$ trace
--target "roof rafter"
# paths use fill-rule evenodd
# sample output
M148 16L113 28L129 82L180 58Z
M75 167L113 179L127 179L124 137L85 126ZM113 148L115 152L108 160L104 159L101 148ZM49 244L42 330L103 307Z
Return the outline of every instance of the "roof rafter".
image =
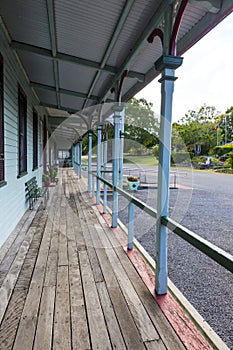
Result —
M56 58L57 53L56 34L55 26L54 13L53 1L51 0L47 0L46 2L47 6L48 20L49 24L50 40L51 40L52 56L54 58ZM53 60L53 64L54 78L56 90L57 102L58 106L60 106L59 84L59 77L58 62Z
M46 108L58 109L64 111L65 111L71 114L74 114L78 111L72 108L67 107L60 105L60 107L57 106L59 105L54 104L41 101L40 104L40 106L42 106Z
M160 74L160 72L156 71L155 67L153 66L148 70L145 76L146 76L145 82L138 82L131 87L123 97L122 100L125 101L126 101L131 98L142 89L150 82Z
M127 0L127 1L121 13L118 21L116 27L115 27L107 48L103 56L100 68L103 69L108 59L117 40L126 20L131 9L135 1L136 0ZM85 108L89 97L93 91L94 88L98 80L101 73L100 69L99 71L97 71L89 89L86 100L84 101L83 108Z
M148 43L147 40L148 37L155 28L158 27L162 20L164 16L164 14L168 5L174 2L176 0L164 0L156 11L154 15L148 24L145 29L139 37L131 52L125 60L118 71L118 72L115 76L113 81L108 85L100 99L100 102L106 99L107 95L108 95L111 88L120 78L125 70L129 70L130 66L132 66L132 65L137 57Z
M62 94L78 97L85 99L87 96L87 94L80 92L66 89L60 88L59 89L59 93ZM56 91L56 88L53 86L51 86L35 82L30 82L30 86L33 88L41 89L51 91ZM94 101L98 101L98 97L91 94L90 99Z
M117 69L113 66L105 65L104 68L101 68L101 65L97 62L70 55L57 52L55 59L52 55L52 54L51 50L36 46L13 40L11 43L11 47L16 50L24 51L36 54L43 57L59 62L59 61L64 62L68 62L73 63L98 70L102 71L100 72L105 72L113 75L117 73ZM140 81L144 81L145 77L146 76L142 73L133 71L129 71L128 73L128 77L131 78L135 78L139 80Z

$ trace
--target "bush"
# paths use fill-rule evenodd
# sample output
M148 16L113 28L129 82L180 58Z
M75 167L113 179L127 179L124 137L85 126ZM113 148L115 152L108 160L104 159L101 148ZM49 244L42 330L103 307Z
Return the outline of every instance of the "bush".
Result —
M229 156L226 162L226 163L233 171L233 152L231 152L227 155Z
M215 172L220 173L233 174L233 170L229 168L224 167L218 168L220 167L215 167L214 170Z
M189 152L184 151L181 151L177 152L172 152L171 156L172 158L172 163L189 163L191 159L191 156Z
M156 145L152 147L151 152L154 157L158 158L159 154L159 146L157 143Z

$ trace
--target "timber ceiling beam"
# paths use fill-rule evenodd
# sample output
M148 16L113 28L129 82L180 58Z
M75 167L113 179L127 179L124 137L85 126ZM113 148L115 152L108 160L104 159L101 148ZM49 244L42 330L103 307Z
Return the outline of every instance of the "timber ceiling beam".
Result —
M60 102L59 85L59 75L58 62L54 60L56 57L57 53L56 34L55 26L54 11L53 1L51 0L47 0L46 2L47 6L47 10L49 27L50 37L52 53L53 60L53 64L54 78L56 89L57 102L58 106L60 106Z
M84 59L79 57L61 53L57 52L55 57L54 59L51 50L32 45L17 41L12 40L14 41L11 42L11 46L14 50L21 51L25 51L31 53L59 62L63 62L74 63L83 66L88 67L108 73L113 75L117 73L117 69L113 66L105 65L104 68L101 68L101 64L97 62L90 60ZM144 81L145 77L146 76L142 73L133 71L129 71L128 73L128 77L137 79L140 81Z
M64 106L60 105L60 107L57 106L59 105L54 104L41 101L40 104L40 106L47 108L55 109L59 109L60 110L65 111L71 114L75 114L77 111L78 110L74 109Z
M78 97L83 98L83 99L87 98L87 94L81 92L59 88L59 93L62 94ZM56 91L56 87L48 85L35 82L30 82L30 86L33 88L37 89L41 89L55 92ZM94 101L98 101L98 97L91 94L90 99Z

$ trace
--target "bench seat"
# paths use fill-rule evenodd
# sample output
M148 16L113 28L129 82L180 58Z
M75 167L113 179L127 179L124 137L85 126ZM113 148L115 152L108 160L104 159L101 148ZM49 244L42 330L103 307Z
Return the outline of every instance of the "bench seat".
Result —
M48 187L38 187L36 177L34 177L25 183L25 187L26 197L29 201L29 209L32 209L35 202L38 198L43 198L44 209L46 208L48 199L49 199L49 191Z

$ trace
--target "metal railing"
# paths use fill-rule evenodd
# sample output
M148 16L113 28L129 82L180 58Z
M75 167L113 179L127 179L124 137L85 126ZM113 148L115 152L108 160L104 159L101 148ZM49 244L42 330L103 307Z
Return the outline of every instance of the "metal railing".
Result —
M161 224L167 227L168 229L176 234L200 251L212 259L232 273L233 273L233 256L190 230L181 225L172 219L168 217L161 217ZM128 229L128 249L131 250L133 249L134 235L134 206L135 206L141 209L152 217L157 219L157 211L153 208L149 206L135 197L131 195L122 189L113 185L112 183L102 177L97 176L93 171L91 174L102 182L107 186L118 193L129 201L128 210L128 220L129 224ZM107 206L107 196L104 196L103 200L105 209Z
M158 171L151 171L150 169L150 174L148 175L146 171L146 170L136 167L125 167L124 165L123 170L123 178L127 178L128 176L132 176L139 177L140 179L140 184L145 185L152 185L156 186L158 183L157 179L158 173ZM177 188L177 171L170 171L170 187L173 188ZM113 173L112 166L108 165L110 166L101 167L101 174L111 174ZM92 172L93 174L93 169L96 165L94 163L94 167L92 163Z

